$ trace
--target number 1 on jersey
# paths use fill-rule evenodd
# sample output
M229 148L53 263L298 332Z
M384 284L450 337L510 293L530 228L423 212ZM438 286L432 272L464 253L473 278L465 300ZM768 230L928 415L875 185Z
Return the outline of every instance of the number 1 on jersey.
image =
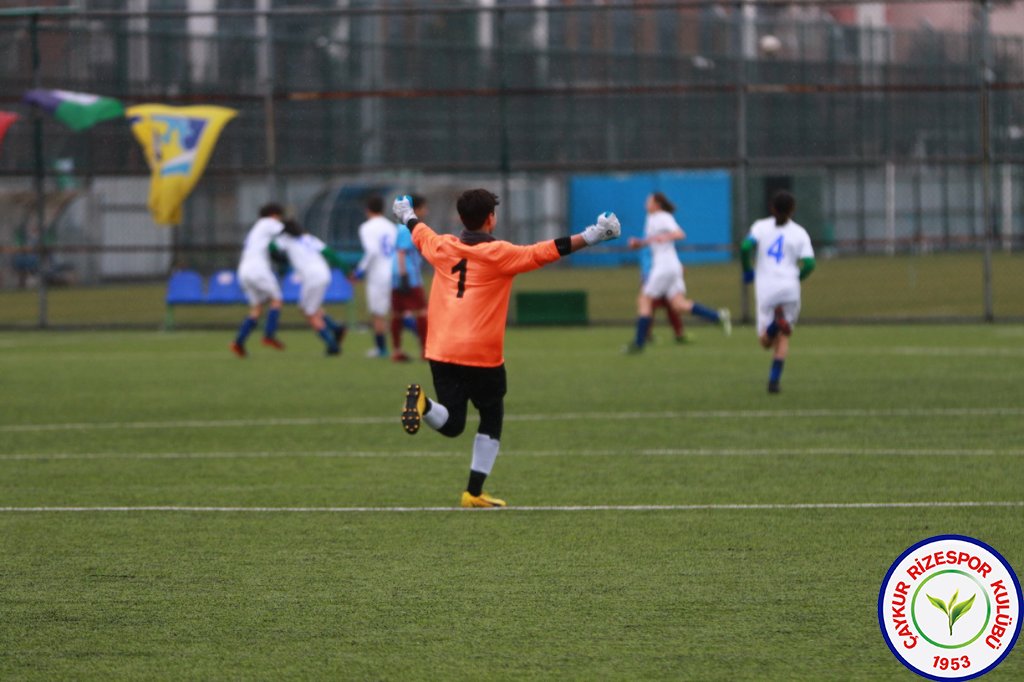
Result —
M782 262L783 256L783 242L784 236L780 235L770 246L766 252L767 255L773 257L777 264Z
M456 265L451 268L451 274L459 273L457 298L464 298L466 277L468 268L467 259L463 258Z

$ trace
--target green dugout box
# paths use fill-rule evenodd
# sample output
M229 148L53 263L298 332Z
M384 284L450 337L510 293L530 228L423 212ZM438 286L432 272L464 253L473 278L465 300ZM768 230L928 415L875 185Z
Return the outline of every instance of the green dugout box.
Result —
M587 298L587 291L550 291L548 292L517 292L514 299L515 321L518 325L588 325Z

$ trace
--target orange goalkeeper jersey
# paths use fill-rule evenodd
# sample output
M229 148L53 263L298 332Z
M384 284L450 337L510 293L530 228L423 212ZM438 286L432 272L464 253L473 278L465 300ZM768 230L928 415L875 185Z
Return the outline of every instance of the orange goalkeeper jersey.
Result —
M452 235L439 235L424 223L418 222L412 230L413 242L424 257L435 269L429 300L429 321L425 352L426 357L431 360L477 367L497 367L504 363L503 346L512 279L518 274L537 269L558 259L560 255L554 239L525 246L494 239L483 233L470 233L466 241Z

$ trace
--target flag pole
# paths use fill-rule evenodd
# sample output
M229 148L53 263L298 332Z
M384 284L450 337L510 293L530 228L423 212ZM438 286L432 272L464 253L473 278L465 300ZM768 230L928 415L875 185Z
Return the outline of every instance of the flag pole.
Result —
M39 279L38 327L46 328L48 323L47 296L47 279L48 257L46 244L45 205L45 167L43 143L43 126L42 113L39 107L33 106L33 115L35 170L36 218L38 236L37 247ZM30 15L30 34L33 88L41 88L41 61L38 36L40 14L37 12Z

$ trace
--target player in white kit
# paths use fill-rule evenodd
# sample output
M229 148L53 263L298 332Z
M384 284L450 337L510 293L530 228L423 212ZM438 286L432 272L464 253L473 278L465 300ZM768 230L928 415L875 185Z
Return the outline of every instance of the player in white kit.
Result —
M689 312L721 325L726 336L731 333L731 318L729 310L725 308L714 310L687 298L682 266L674 245L675 241L685 239L685 234L672 215L676 208L664 194L657 192L648 196L646 205L647 215L644 239L631 238L628 245L632 249L649 247L652 258L651 268L638 298L638 314L635 340L624 349L628 353L640 353L645 345L652 322L653 301L666 297L671 308L678 313Z
M383 215L383 199L379 196L372 196L367 199L366 208L367 220L359 226L359 235L364 254L356 268L355 274L356 280L365 278L367 308L372 318L375 337L375 346L366 354L370 357L388 357L385 339L388 317L391 307L392 277L392 257L394 253L397 233L397 225Z
M282 220L284 210L279 204L269 203L260 208L260 217L247 234L237 273L240 285L247 298L250 308L248 315L241 325L235 339L230 348L239 357L246 358L245 342L248 336L258 325L263 305L269 301L269 308L262 341L264 345L281 350L285 346L275 338L282 302L282 295L279 283L271 267L269 246L271 242L284 228Z
M286 220L282 234L276 237L272 243L272 248L284 252L300 281L299 306L313 330L325 343L327 355L337 355L341 353L340 342L345 333L345 327L332 319L322 308L324 298L331 281L330 264L342 268L342 262L335 252L316 236L305 232L295 220Z
M811 274L815 267L814 253L810 238L806 230L791 219L796 206L794 196L786 191L779 191L771 198L771 217L759 220L752 225L749 234L741 244L741 257L745 283L756 280L755 287L757 306L757 329L760 342L765 349L774 348L773 361L769 377L768 393L779 393L783 364L787 356L792 329L798 318L801 305L801 281ZM751 256L756 249L756 271L752 267Z

